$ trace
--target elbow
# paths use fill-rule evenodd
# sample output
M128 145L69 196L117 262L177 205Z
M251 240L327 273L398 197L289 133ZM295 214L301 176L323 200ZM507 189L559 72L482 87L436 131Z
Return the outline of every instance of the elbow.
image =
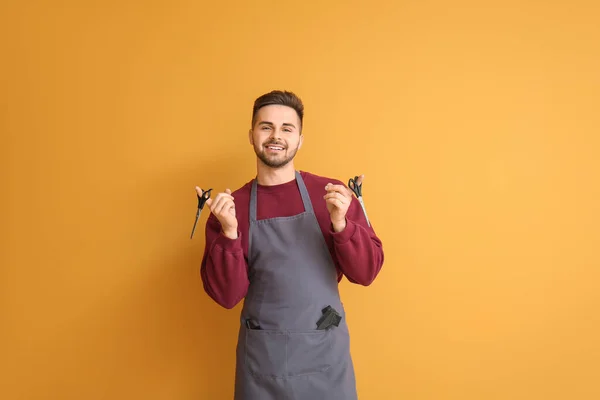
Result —
M241 298L233 298L229 299L222 299L216 302L222 307L229 310L232 309L238 305L238 304L241 300Z
M375 280L378 274L379 270L373 270L375 271L370 271L367 273L359 274L355 274L351 276L350 277L347 273L346 276L350 282L363 286L367 287L371 285Z
M371 286L379 274L381 270L383 262L376 263L372 268L364 268L363 273L357 275L353 277L352 282L366 287Z
M218 294L211 290L205 286L205 291L210 298L216 303L220 306L226 309L232 309L238 305L238 304L244 296L236 295L229 293L222 293Z
M239 280L229 277L218 276L210 273L208 269L204 266L201 270L201 277L205 293L216 303L220 306L226 309L232 309L245 297L248 287L248 282L240 282L241 279Z
M367 287L371 285L375 280L378 274L378 272L375 272L373 273L360 278L356 283L363 286Z
M246 290L242 291L242 290L235 291L231 290L214 290L212 289L218 289L212 287L206 282L204 282L204 289L206 294L216 303L220 306L226 309L232 309L237 306L240 301L245 297Z

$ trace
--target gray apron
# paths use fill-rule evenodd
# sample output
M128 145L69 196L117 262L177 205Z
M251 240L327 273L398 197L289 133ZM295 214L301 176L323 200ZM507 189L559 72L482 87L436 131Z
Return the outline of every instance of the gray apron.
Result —
M350 339L344 311L339 295L336 269L317 220L305 184L297 171L296 178L304 205L304 212L294 216L257 220L257 182L253 181L251 192L249 213L250 217L248 256L250 285L243 305L236 355L235 400L357 400L355 377L350 351ZM339 325L325 330L317 330L317 322L323 315L322 310L330 305L342 316Z

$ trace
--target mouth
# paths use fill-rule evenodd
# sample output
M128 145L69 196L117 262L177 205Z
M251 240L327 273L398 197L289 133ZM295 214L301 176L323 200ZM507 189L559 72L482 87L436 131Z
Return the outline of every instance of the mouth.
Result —
M278 145L270 144L265 146L266 150L270 152L282 152L285 148L284 146Z

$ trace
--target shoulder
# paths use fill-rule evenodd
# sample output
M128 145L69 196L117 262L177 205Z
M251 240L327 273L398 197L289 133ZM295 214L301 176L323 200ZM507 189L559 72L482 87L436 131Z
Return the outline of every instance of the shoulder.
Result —
M300 171L300 173L307 186L324 188L328 183L336 184L340 184L347 185L338 179L330 177L320 175L305 171Z
M249 197L250 195L253 180L251 180L247 182L242 186L232 192L232 196L236 198L238 197L242 198Z
M232 191L232 195L234 198L234 202L236 206L236 212L239 216L243 217L250 203L251 192L252 184L252 180L250 180L236 190Z

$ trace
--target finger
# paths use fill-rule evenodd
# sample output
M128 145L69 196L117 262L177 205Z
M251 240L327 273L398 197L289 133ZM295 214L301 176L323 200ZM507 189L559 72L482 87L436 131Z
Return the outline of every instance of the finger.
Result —
M331 200L330 204L339 205L344 205L349 204L349 199L345 196L338 192L331 192L327 194L323 197L327 200Z
M339 199L335 198L331 198L326 200L326 204L328 204L340 210L347 210L348 208L348 204L344 203Z
M235 198L231 195L231 191L228 189L227 188L226 192L221 192L217 194L217 196L224 197L228 197L232 199Z
M231 196L221 193L219 194L218 194L212 206L211 207L211 211L216 214L218 214L217 210L221 208L223 203L226 201L233 201L233 199Z
M222 209L222 215L225 216L235 215L235 203L231 201L230 201L225 204L224 205Z
M364 179L364 174L362 175L360 175L356 181L357 185L359 185L359 187L362 183Z
M217 202L222 198L228 198L232 200L234 200L234 197L229 194L225 193L218 193L216 197L215 196L215 201L217 201Z
M231 195L224 193L219 193L215 199L215 203L213 206L214 212L218 214L223 207L224 203L229 201L229 202L233 203L234 199Z
M217 195L214 200L210 200L210 205L208 200L205 204L209 204L211 212L215 213L216 215L216 211L215 211L219 206L222 201L223 197L219 195Z
M342 193L331 191L333 192L329 192L323 197L326 199L333 198L338 199L343 201L347 201L347 198Z
M198 186L196 186L195 189L198 195L198 196L202 196L203 192L201 188Z
M330 183L324 188L328 191L332 191L339 192L345 194L350 194L350 191L346 186L337 184L332 184Z
M223 216L228 212L230 208L234 207L234 204L232 200L225 198L218 204L215 208L214 213L217 215Z
M343 190L341 189L346 187L344 185L328 183L325 188L325 190L329 191L336 190Z
M327 192L330 193L337 193L347 199L351 199L353 195L353 192L348 188L343 187L338 190L331 190Z
M325 197L330 197L334 196L336 197L347 201L349 199L348 192L330 191L326 193Z

